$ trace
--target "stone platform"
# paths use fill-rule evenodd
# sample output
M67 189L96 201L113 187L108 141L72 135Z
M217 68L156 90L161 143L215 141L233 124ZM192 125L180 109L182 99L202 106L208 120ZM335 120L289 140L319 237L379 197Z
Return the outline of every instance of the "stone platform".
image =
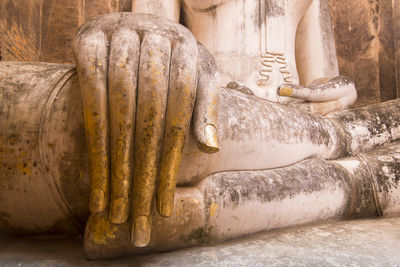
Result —
M330 221L320 224L316 224L264 233L221 244L192 248L166 253L137 257L105 262L89 262L84 259L82 253L82 243L81 239L58 240L18 239L14 238L0 237L0 266L267 266L400 266L400 218L372 218L343 221Z

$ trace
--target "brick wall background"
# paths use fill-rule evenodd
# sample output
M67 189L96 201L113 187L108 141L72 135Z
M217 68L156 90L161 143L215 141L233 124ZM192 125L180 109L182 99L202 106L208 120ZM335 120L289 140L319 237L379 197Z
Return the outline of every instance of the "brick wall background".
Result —
M0 0L0 48L2 60L35 61L67 63L72 63L73 61L69 43L73 35L77 30L79 26L92 17L111 12L131 11L131 0Z
M330 0L332 18L339 65L341 74L352 77L356 84L359 95L358 105L362 105L399 98L400 64L400 0Z

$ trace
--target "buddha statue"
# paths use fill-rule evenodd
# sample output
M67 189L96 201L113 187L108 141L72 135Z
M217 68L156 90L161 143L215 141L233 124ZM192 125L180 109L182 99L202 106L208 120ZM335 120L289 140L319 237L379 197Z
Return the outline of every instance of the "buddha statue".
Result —
M90 259L102 259L170 249L232 238L255 232L347 215L394 214L399 211L399 190L378 190L400 182L392 178L399 160L397 146L369 152L372 148L397 139L400 131L396 116L400 111L398 101L361 109L340 111L353 105L358 95L351 79L339 75L327 0L282 1L278 0L256 1L133 0L131 13L111 13L92 19L80 28L73 40L73 50L76 66L56 64L1 62L0 72L2 127L1 135L2 159L0 186L0 229L1 233L36 234L56 232L81 233L85 224L84 239L86 257ZM326 161L360 154L360 156L334 161ZM379 167L388 171L377 175Z

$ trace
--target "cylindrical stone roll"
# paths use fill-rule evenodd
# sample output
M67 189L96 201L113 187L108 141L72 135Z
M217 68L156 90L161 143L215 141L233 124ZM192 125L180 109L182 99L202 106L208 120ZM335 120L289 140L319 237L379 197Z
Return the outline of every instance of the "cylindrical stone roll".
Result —
M88 181L87 162L81 100L77 77L74 66L55 64L49 64L14 62L0 62L0 203L0 233L24 235L56 233L71 233L76 234L82 232L88 213Z

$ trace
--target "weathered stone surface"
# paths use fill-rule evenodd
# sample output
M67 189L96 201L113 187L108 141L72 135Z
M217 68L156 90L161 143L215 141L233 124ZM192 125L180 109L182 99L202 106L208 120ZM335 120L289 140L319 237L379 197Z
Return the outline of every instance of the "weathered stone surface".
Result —
M42 41L40 61L46 62L73 63L73 58L70 45L71 40L77 29L84 21L82 11L82 0L56 1L58 0L43 0L42 21Z
M85 20L86 21L91 18L101 15L114 12L118 12L119 10L119 1L117 0L85 0L84 12L84 16Z
M86 21L96 16L108 13L123 11L130 11L131 6L127 0L75 0L67 1L47 0L43 0L42 27L42 45L40 61L48 62L71 63L73 62L73 55L72 55L70 42L79 27Z
M170 267L181 266L193 267L198 266L369 266L373 265L384 266L400 266L400 220L396 218L367 218L369 219L345 220L333 220L319 224L314 224L276 231L261 233L222 244L210 245L163 253L99 262L88 262L82 256L82 243L81 239L61 240L26 239L7 237L0 237L0 266L39 266L43 267L66 266L78 266L83 267L104 266L113 267L130 266L151 267L166 266Z
M395 46L394 31L393 2L390 0L384 0L379 2L379 30L378 37L380 46L379 49L379 72L381 97L381 101L385 101L397 98L396 63Z
M4 0L0 2L0 60L38 61L39 60L41 32L41 13L42 1L40 0L24 1Z
M129 0L71 0L67 1L47 0L34 0L30 1L18 0L5 0L0 2L0 60L27 61L36 61L66 63L72 63L73 59L70 44L71 39L81 25L87 20L95 16L107 13L116 12L130 12L133 3Z
M379 44L376 36L378 32L378 15L379 7L376 1L359 0L355 1L335 0L330 0L331 9L340 72L344 75L352 77L355 82L359 97L358 105L379 102L380 98L379 85L379 61L378 52Z
M130 12L132 9L132 1L130 0L119 0L119 4L118 8L120 12Z
M399 1L375 1L359 0L355 1L337 0L330 0L340 70L341 74L349 76L354 79L359 95L358 105L363 105L397 98L398 85L400 78L400 25L400 6ZM76 0L66 1L44 0L25 1L17 0L5 0L0 3L0 60L36 61L72 63L73 59L70 47L70 40L81 24L92 17L111 12L130 11L132 7L132 0Z
M34 214L48 214L47 219L51 221L57 215L51 208L52 202L47 201L47 195L38 193L37 190L55 192L55 197L64 199L61 206L72 212L72 216L67 212L64 222L70 223L71 216L83 224L88 213L89 177L86 159L82 104L79 94L77 76L73 74L73 67L64 65L9 62L0 62L0 88L0 115L0 163L0 209L0 213L6 214L4 221L13 220L14 225L20 226L18 233L32 233L34 226L44 232L53 229L53 224L40 223L41 216L32 216L27 212L20 215L19 208L35 210ZM335 117L328 120L313 114L303 114L299 111L290 109L283 105L275 104L232 89L221 89L222 95L220 106L220 138L221 152L214 154L203 154L199 152L192 138L189 138L181 168L180 185L194 185L204 177L221 171L241 169L249 171L288 165L310 156L318 155L322 157L335 158L372 149L390 140L397 140L400 135L400 128L395 114L400 114L399 100L364 108L336 113ZM38 185L41 180L51 182L52 188L46 190L46 183ZM249 192L243 184L239 192ZM8 227L1 224L2 220L0 215L0 231L5 232L1 227ZM19 88L18 93L13 94L13 88ZM30 220L20 216L30 215ZM44 203L37 208L36 203ZM248 140L257 140L254 144ZM273 174L279 171L268 171ZM12 202L14 206L6 206ZM274 196L269 192L268 197Z
M355 1L337 0L330 0L331 11L333 19L333 23L340 73L352 77L355 83L359 96L357 105L365 105L371 103L393 99L397 98L398 84L398 57L400 54L400 48L397 40L400 40L400 36L396 29L400 29L400 22L397 13L400 13L398 1L375 1L359 0Z
M396 92L398 97L400 94L400 44L400 1L398 0L394 0L393 3L393 8L394 16L393 14L394 22L394 36L395 46L396 66L396 74L397 90Z
M0 95L0 182L0 201L3 205L0 209L0 228L3 233L20 235L49 232L67 231L78 232L75 227L79 225L73 215L68 217L76 222L71 224L61 218L70 210L65 204L65 199L56 194L54 190L57 186L52 178L51 161L57 159L53 157L47 157L47 152L57 147L57 144L68 143L68 138L63 140L54 140L42 142L42 138L48 134L39 129L47 126L48 116L51 112L47 103L56 101L57 97L54 93L75 73L73 67L65 65L24 63L13 62L21 67L19 72L15 72L11 75L6 75L1 78ZM58 120L60 128L65 129L61 123L71 125L74 120L65 118ZM2 62L0 70L8 73L12 64ZM18 210L18 217L23 220L18 222L9 216L13 211ZM66 176L68 182L74 180L69 170ZM71 166L67 162L61 160L56 162L65 166ZM65 159L69 156L62 151L58 156ZM26 195L30 195L28 202L20 202ZM29 104L19 96L29 96ZM74 130L70 136L79 137ZM16 174L21 175L21 179L14 179ZM36 136L35 140L30 139L29 135ZM36 77L40 72L42 79ZM23 83L18 77L26 79ZM26 224L21 221L32 220ZM51 208L48 210L42 208L46 206ZM76 155L68 157L77 159ZM43 87L43 82L49 86ZM71 113L72 117L77 117Z
M209 173L195 173L190 177L190 172L186 171L183 174L191 179L194 177L199 180L212 173L216 173L220 171L246 170L251 172L242 172L228 174L237 178L226 186L223 183L211 183L212 176L203 180L194 190L200 190L198 199L194 198L187 200L193 202L196 205L200 203L204 204L204 207L198 207L201 216L193 215L187 216L189 218L196 218L196 216L201 219L196 219L196 222L203 222L203 215L207 221L204 227L193 228L197 224L190 222L190 219L188 225L179 226L179 236L172 236L171 238L166 238L168 246L171 246L171 240L179 240L179 242L192 242L202 243L210 239L222 240L227 238L232 238L243 234L263 229L271 229L275 227L284 227L293 224L308 222L342 214L348 203L345 192L349 191L346 186L340 183L332 189L330 184L325 183L327 188L322 188L322 193L318 188L314 188L316 195L304 198L301 193L296 201L296 197L292 197L297 194L297 182L293 183L296 190L292 191L289 190L290 200L287 203L275 203L273 206L265 206L262 201L263 194L256 196L259 198L253 198L248 189L252 187L246 184L256 185L257 179L250 179L253 171L266 168L275 168L298 162L311 156L319 156L324 158L336 158L337 155L343 155L350 147L351 151L358 151L358 146L362 146L364 138L361 141L357 139L359 135L371 137L374 143L367 143L367 147L378 145L382 137L382 143L399 137L397 124L392 123L392 118L386 114L399 114L397 107L399 106L395 102L394 107L387 112L382 112L385 109L379 107L378 115L371 118L372 110L366 110L367 115L357 111L354 119L346 114L345 119L352 119L348 132L344 127L339 127L341 119L338 123L313 114L301 113L300 111L279 104L272 104L266 101L249 95L241 95L239 92L233 93L225 89L221 89L221 95L224 100L221 105L220 122L218 125L220 131L219 136L221 140L221 152L213 158L201 158L195 154L198 150L193 150L194 160L189 160L186 165L182 164L182 166L190 166L191 170L204 172L206 169ZM113 72L113 67L118 66L112 59L112 56L108 57L108 51L113 55L113 44L121 44L126 40L123 39L119 42L110 41L117 36L112 34L115 29L119 27L131 29L139 23L140 27L137 28L141 32L145 31L142 46L142 54L140 55L140 70L139 73L141 76L148 70L143 68L142 62L154 62L148 59L145 52L152 44L157 48L161 46L160 43L149 43L149 46L143 44L146 44L146 40L150 40L150 36L145 34L152 30L159 35L164 26L173 22L165 20L155 24L154 21L160 18L155 16L147 15L147 21L144 14L130 14L129 13L110 14L100 17L99 20L92 20L82 27L80 33L76 36L81 39L75 43L75 58L77 58L78 72L80 74L81 90L84 96L85 119L88 118L87 114L96 118L100 113L107 122L108 114L111 114L114 109L119 108L111 105L110 113L108 112L107 101L111 99L106 96L112 86L107 85L113 84L113 79L106 80L113 75L106 75ZM82 137L71 134L75 131L64 130L64 127L57 128L63 124L52 124L57 130L54 131L54 142L50 142L51 137L46 139L46 131L50 129L45 116L43 115L54 114L54 118L58 118L56 111L68 110L65 105L62 108L55 104L62 104L64 100L61 98L62 94L54 95L53 92L48 99L54 102L46 103L30 101L21 95L39 98L38 96L44 93L38 84L36 87L37 95L33 95L32 86L29 83L24 84L25 92L20 87L14 84L7 85L9 87L9 93L18 88L18 94L8 93L3 103L5 112L10 118L7 117L4 124L18 122L20 128L24 121L28 121L34 125L31 128L37 131L32 136L33 141L38 139L37 132L39 133L39 139L49 141L43 146L43 143L39 147L39 153L44 167L42 169L43 175L46 175L43 170L49 170L50 173L51 167L63 161L56 156L67 154L66 151L58 149L53 151L55 156L51 157L56 164L46 164L51 161L46 162L46 151L51 151L56 146L55 143L62 145L62 148L70 149L70 145L75 137ZM378 100L381 98L381 91L378 86L382 86L382 82L389 82L390 72L383 78L380 76L383 68L389 68L394 61L390 59L390 50L394 56L394 46L391 42L391 36L390 30L387 32L382 31L381 35L379 35L379 11L377 3L366 3L367 7L364 6L365 10L359 9L359 15L365 16L365 18L373 18L374 20L368 24L362 24L362 21L353 21L353 18L349 18L349 31L352 32L353 30L357 37L362 41L357 44L352 38L350 41L351 44L349 56L353 76L361 85L372 80L367 80L367 78L373 79L377 86L373 96L376 96ZM97 188L93 192L100 193L103 208L91 210L93 213L87 225L85 237L86 243L86 252L93 252L95 254L87 255L89 258L114 257L115 255L125 255L124 247L129 250L127 253L131 253L129 247L131 245L124 245L124 242L113 245L113 239L117 241L124 237L128 243L133 239L126 239L132 231L126 229L131 228L132 224L127 224L127 228L120 228L124 230L117 232L117 238L114 235L116 231L118 231L118 226L111 225L108 219L107 211L105 211L106 205L104 200L108 195L108 189ZM190 77L190 85L184 88L192 90L180 90L179 86L175 86L175 79L164 79L170 82L170 88L163 84L162 87L155 83L152 83L155 87L163 92L152 94L152 99L155 99L155 96L160 97L160 93L165 93L166 90L179 88L176 91L179 92L180 97L186 93L190 96L190 99L194 99L194 93L192 93L195 86L196 61L195 54L197 55L197 47L193 39L190 43L187 38L182 41L182 46L193 43L192 47L195 48L189 51L195 51L192 54L178 53L173 50L179 48L181 43L177 42L185 36L180 31L178 41L174 42L175 48L172 49L172 57L178 59L170 61L173 63L163 62L163 66L171 66L171 73L174 73L173 69L179 67L179 70L192 70L192 72L185 76L188 81ZM55 29L47 29L43 31L44 24L41 24L42 37L44 34L51 37L41 39L41 54L43 49L57 56L63 57L58 50L63 51L62 46L68 47L68 44L58 42L62 39L57 37L57 34L65 34L65 25L57 22L58 18L53 15L70 10L65 5L52 1L42 2L42 10L46 10L47 27L55 27ZM146 237L141 239L145 241L140 241L138 247L146 246L150 242L150 223L148 222L151 214L151 203L153 202L155 173L153 171L158 169L156 164L150 166L152 179L146 203L149 203L150 208L145 211L145 214L141 213L137 216L136 210L140 210L135 208L136 198L143 202L144 197L141 196L135 190L141 189L137 184L133 184L133 207L135 213L131 215L135 228L133 230L136 231L143 228ZM89 1L84 3L89 5L84 5L78 8L76 5L66 5L72 8L71 15L73 19L68 19L70 22L80 24L80 22L91 16L91 11L94 15L99 12L118 10L119 2L102 2L91 10ZM335 169L338 166L331 166L321 169L321 173L317 173L317 168L325 164L317 159L316 166L310 165L305 169L316 172L315 179L311 181L314 184L324 183L320 178L326 174L326 177L332 177L333 174L337 178L348 178L351 177L341 169ZM205 30L203 33L208 35L205 37L201 35L201 32L196 33L194 25L190 28L200 41L214 40L216 38L222 36L227 37L228 42L220 45L224 50L227 46L226 43L237 44L234 41L238 39L237 36L245 36L249 29L243 29L230 35L215 33ZM168 122L172 108L185 106L185 109L181 109L181 113L186 115L184 123L178 125L177 129L188 129L193 103L181 98L179 104L167 106L167 122ZM284 53L266 52L273 56L275 67L281 64L286 65L273 71L270 71L280 77L276 80L278 85L284 77L281 74L290 73L290 70L287 70L285 54L287 51L283 51ZM101 103L105 104L99 109L92 108L85 104L86 99L96 99L95 94L92 92L101 90L102 98ZM315 203L317 199L329 199L329 203L324 206L318 201L320 206L310 212L292 207L297 207L300 202L301 207L311 207L310 203ZM146 132L136 131L143 128L136 122L135 142L140 144L146 144L145 139L143 141L139 138L146 137ZM206 19L197 21L200 23L195 25L207 25L207 22L214 23L215 25L226 25L225 21L221 19L215 21L211 17L206 17ZM21 104L24 107L25 102L28 102L34 106L29 108L36 112L35 120L23 116L35 115L33 112L23 112L23 109L17 110ZM178 146L176 143L171 145L171 149L162 149L162 151L172 151L176 148L181 154L186 132L178 136L182 141ZM292 42L285 42L285 36L277 36L282 38L277 41L277 47L283 47L287 43L292 45L300 39L294 38L294 33L291 36ZM19 217L19 207L14 209L13 196L10 198L11 206L5 205L12 208L10 211L7 209L3 218L10 219L12 212L17 212ZM298 174L292 175L290 170L289 173L284 175L285 177L297 177L299 181L310 176L302 171ZM93 132L102 132L106 144L108 131L107 125L95 128ZM148 146L141 150L141 147L135 144L135 153L150 148L151 153L155 153L154 151L159 151L159 148L155 146ZM147 164L145 158L141 159L140 154L134 156L136 166L145 166ZM310 56L310 63L318 63L318 57L312 57L312 50L304 51L303 56ZM139 89L150 86L150 80L142 79L142 76L139 78ZM70 202L67 197L63 198L60 192L60 185L49 185L50 187L59 189L55 196L61 198L61 201ZM230 195L218 194L219 197L208 194L211 191L206 188L217 189ZM25 161L22 167L23 173L17 173L21 179L25 181L25 175L29 173L25 169L28 165ZM308 10L304 4L303 9L294 9L287 14L302 14ZM69 211L77 209L71 203L70 207L60 204L60 209L67 209L67 211L62 211L68 215ZM268 23L273 19L272 15L266 18L266 21L271 20L267 23L272 29L276 29L281 25L280 21L276 26L274 23ZM106 181L107 184L109 169L108 169L109 163L105 162L104 175L100 175ZM138 94L138 106L149 104L146 99L141 98L140 89ZM178 103L173 94L168 91L168 103ZM6 70L5 76L7 79L14 79L14 74L11 69ZM162 128L151 128L152 125L162 125L162 121L153 121L148 125L151 131ZM360 119L362 125L371 121L373 127L357 127L358 119ZM30 82L34 82L33 76L29 76L26 72L22 72L21 82L25 76ZM165 34L173 34L173 29L179 26L182 31L183 27L177 24L165 31ZM24 133L25 127L20 129L13 127L5 127L6 129L15 130L18 134ZM384 121L385 131L381 133L376 130L381 130L377 127L381 120ZM259 47L252 47L251 53L245 55L259 55ZM244 218L243 222L232 220L232 213L234 216L241 215ZM235 50L241 48L236 46L231 47L234 56L236 54L242 55L240 50ZM304 25L311 27L314 25L312 17L309 20L304 20ZM72 85L65 82L66 88L77 88L76 77ZM72 140L71 142L56 142L65 135L72 136L65 140ZM81 172L77 169L71 173L77 177L79 174L87 172L87 167ZM141 174L135 170L135 178L133 182L141 181ZM260 215L255 216L249 223L245 219L251 218L259 209L267 212L260 212ZM97 160L90 156L90 152L95 150L88 146L91 162L101 162L103 159ZM137 226L137 218L146 219L146 223L140 223L146 226ZM235 12L240 12L244 6L244 1L242 5L237 4L235 7ZM107 144L92 147L102 149L105 147L104 151L107 158ZM159 115L162 112L155 109L164 106L158 104L158 102L153 102L157 104L153 105L154 109ZM268 89L271 93L276 94L276 88L272 83ZM286 194L284 189L278 185L279 190L272 188L272 191ZM159 231L161 229L162 233L170 233L168 223L164 231L162 231L163 227L156 228ZM315 40L312 35L303 35L303 40ZM61 180L63 177L69 177L70 173L65 176L52 173L52 178L59 177ZM46 202L49 197L42 196L39 193L38 200ZM270 219L268 211L275 215L276 221L268 221ZM319 67L315 64L307 64L305 67L308 69ZM18 201L23 199L23 197L29 197L29 194L25 194L27 192L20 190L18 192L23 192L23 197L18 198ZM141 113L137 113L135 117L140 118L140 121L148 116L141 116ZM353 129L356 136L349 140L344 137L351 136ZM252 6L253 14L257 14L258 6ZM35 153L38 146L34 148L28 147L27 150ZM92 170L100 170L102 166L93 165ZM95 81L94 84L85 85L85 80ZM265 188L262 192L267 192L267 195L272 196L272 193L268 193L270 187ZM333 40L333 35L330 35L321 40ZM169 135L168 123L166 127L164 127L167 134L164 135L168 138ZM219 8L219 13L221 10L230 11L227 6ZM82 112L79 112L78 104L72 111L82 114ZM260 37L246 38L246 40L260 40ZM45 183L42 186L45 188L43 191L50 191L51 194L53 191L47 188ZM165 55L169 54L170 49L167 47L163 53ZM296 61L294 55L288 58L293 63ZM326 76L322 75L322 77L330 77L332 72L325 72ZM50 223L45 225L50 230L54 225ZM174 167L174 173L170 175L171 177L176 174L178 167ZM245 201L236 203L237 196ZM221 217L213 221L212 218L216 214ZM80 102L79 96L70 101ZM203 197L212 199L212 202L202 200ZM210 164L209 169L205 168L201 164ZM41 77L47 81L48 77L41 73ZM270 180L261 179L266 186L268 181L270 183ZM101 48L102 53L95 54L98 48ZM77 213L84 214L86 210L84 208ZM94 38L95 34L100 34L102 38ZM334 49L321 49L321 51L334 51ZM97 119L89 120L85 127ZM70 155L84 155L84 153L72 153ZM311 76L311 81L321 76ZM259 25L253 25L256 33ZM18 159L12 159L11 167ZM31 136L33 131L26 133L26 136ZM171 157L162 155L162 158L170 159ZM70 190L71 188L67 187L72 193L77 192L77 190ZM111 249L110 251L102 252L102 249ZM370 70L370 73L363 71L364 68ZM338 75L337 67L333 75ZM87 139L89 144L95 139ZM257 195L257 190L249 190ZM253 203L260 204L258 210L254 210L258 206ZM187 234L182 234L182 229L188 232ZM60 173L68 172L61 168ZM230 201L225 201L225 198L231 197ZM95 73L91 75L90 70L95 70ZM51 49L45 49L43 43ZM18 97L18 103L12 97ZM124 137L123 141L132 141ZM96 180L92 179L92 188ZM283 21L287 16L280 16ZM188 61L188 64L181 64L181 62ZM161 67L159 72L153 72L152 74L161 73ZM192 212L196 210L193 208L187 211ZM192 37L186 28L187 35ZM47 98L42 98L40 101L46 101ZM10 134L6 132L4 135L9 137ZM162 81L162 76L161 79L156 78L156 81ZM315 99L316 101L324 101L323 99ZM147 174L142 176L148 180ZM168 74L167 68L162 69ZM220 180L227 181L229 177ZM285 215L280 215L279 212L284 212ZM303 47L310 48L311 46L305 45ZM321 213L320 208L327 214ZM393 185L397 186L397 179ZM227 29L221 26L222 31ZM20 64L27 67L29 64ZM270 201L275 202L275 199L269 199ZM362 201L369 204L371 201ZM179 59L177 55L181 56L183 59ZM243 174L245 179L240 179ZM218 18L226 18L218 15ZM282 55L280 59L276 55ZM265 56L265 59L273 60ZM123 73L119 73L121 76L125 76ZM53 86L53 83L45 87ZM44 107L42 111L38 107ZM374 121L373 118L377 118L378 121ZM62 134L59 135L57 133L58 130ZM397 208L397 202L393 202ZM218 207L224 207L218 211ZM295 20L294 16L289 19ZM389 14L391 9L387 8ZM324 33L324 31L319 31L318 33ZM90 132L86 131L88 137ZM299 165L293 167L298 169ZM166 45L168 42L161 42ZM232 79L239 76L232 76ZM369 101L375 100L366 98ZM16 118L10 116L12 115L17 116ZM53 7L56 11L51 11ZM308 13L310 17L313 13ZM259 63L259 59L254 58ZM267 173L277 173L272 171ZM242 205L237 209L237 205ZM111 251L116 248L116 252ZM200 102L196 101L198 106ZM180 194L177 194L179 200ZM293 201L298 204L292 204ZM61 30L57 30L59 26ZM60 84L64 85L60 80ZM129 112L123 113L133 114ZM343 123L347 121L343 119ZM69 120L61 120L64 122ZM353 143L349 141L357 141ZM179 162L175 166L179 166ZM385 165L389 171L389 167ZM246 49L251 46L246 46ZM268 95L260 96L267 97ZM196 162L196 157L199 160ZM163 164L160 169L163 169ZM241 181L237 184L236 181ZM114 189L111 188L111 193ZM185 208L182 208L185 213ZM180 218L177 221L182 221ZM107 239L110 239L110 244ZM297 33L299 37L301 34ZM214 50L216 54L218 51ZM108 68L107 65L112 66ZM151 160L149 162L156 162ZM58 225L59 222L54 223ZM75 203L74 199L71 200ZM181 201L179 203L185 203Z
M130 12L132 8L132 1L130 0L83 0L85 1L84 10L84 17L85 21L86 21L91 18L101 15L114 12Z
M128 225L124 224L117 227L106 224L106 227L114 227L112 236L107 236L109 243L101 242L100 236L92 233L85 235L84 248L89 259L105 259L136 254L141 254L185 246L214 243L267 229L273 229L336 217L366 217L380 215L398 215L400 211L399 149L399 145L393 145L356 157L334 161L325 161L317 159L310 159L284 168L255 172L228 172L215 174L204 180L196 187L202 194L201 198L196 189L187 194L183 194L185 189L181 188L177 195L182 194L182 198L175 201L180 208L175 217L162 221L155 215L156 227L151 245L143 249L133 248L128 239ZM181 214L185 214L186 224L184 230L192 230L189 235L167 230L166 223L181 223ZM87 227L96 227L95 219L90 219ZM103 223L105 218L100 218L97 223ZM167 231L170 239L163 241L166 236ZM192 227L194 223L201 226L198 228ZM203 212L195 212L201 208ZM163 248L162 242L167 248Z

